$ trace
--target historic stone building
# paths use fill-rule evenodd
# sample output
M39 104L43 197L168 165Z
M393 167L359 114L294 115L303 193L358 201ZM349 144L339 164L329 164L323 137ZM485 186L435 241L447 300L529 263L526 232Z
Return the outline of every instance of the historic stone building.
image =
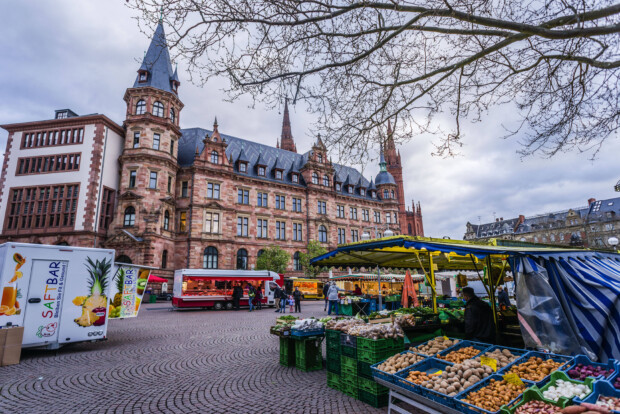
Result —
M159 275L168 276L177 268L253 268L262 248L274 244L286 249L294 259L290 264L291 274L300 270L298 258L310 240L317 240L329 249L339 244L358 241L365 231L372 237L381 237L388 229L396 234L423 235L422 213L419 203L409 210L405 206L403 176L400 155L395 147L390 126L380 159L380 171L374 179L367 180L355 169L332 162L319 135L308 152L300 154L292 135L288 102L285 106L281 137L275 148L221 133L216 119L211 129L179 127L183 104L178 94L180 84L177 71L172 69L163 27L160 21L133 85L125 91L126 117L122 128L102 115L78 116L47 121L2 126L10 132L1 181L0 203L3 240L116 248L119 260L159 267ZM49 168L42 154L48 151L77 153L79 170ZM46 130L75 128L86 125L79 142L65 140L59 148ZM51 189L29 189L27 178L18 180L24 158L38 158L24 167ZM52 146L41 153L29 145L31 135L35 143L44 142ZM80 183L70 191L57 194L55 188L66 183ZM61 209L69 208L75 217L63 222ZM47 195L63 199L63 205L47 203ZM57 214L61 214L61 227L53 224Z
M466 232L464 236L464 240L487 240L493 238L545 244L597 248L613 248L607 241L612 237L620 238L620 198L601 200L590 198L586 207L575 208L528 217L521 215L517 218L507 219L499 218L494 222L476 225L468 222Z

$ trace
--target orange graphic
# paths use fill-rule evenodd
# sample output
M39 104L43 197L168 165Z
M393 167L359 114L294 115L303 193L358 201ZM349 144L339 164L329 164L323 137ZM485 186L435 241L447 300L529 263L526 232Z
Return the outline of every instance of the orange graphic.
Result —
M8 287L4 287L3 292L2 299L0 303L0 305L5 306L9 308L13 308L15 306L17 291L18 290L14 287L6 286Z

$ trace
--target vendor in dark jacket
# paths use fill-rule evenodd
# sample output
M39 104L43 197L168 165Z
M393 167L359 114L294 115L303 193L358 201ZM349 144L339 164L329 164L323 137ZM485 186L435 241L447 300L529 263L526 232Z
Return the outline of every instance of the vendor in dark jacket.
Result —
M324 310L325 311L327 311L327 307L329 302L328 297L328 292L330 287L330 283L328 282L324 284L323 289L323 294L325 303Z
M500 308L504 308L502 307L509 308L511 305L510 300L507 292L502 288L504 287L500 286L498 288L498 293L497 297Z
M234 285L232 293L233 305L234 310L239 310L239 305L240 299L243 295L243 291L242 287L238 284Z
M466 301L464 317L465 317L465 338L469 340L492 343L495 338L495 332L492 311L491 307L474 294L474 290L470 287L466 287L462 289L463 296Z

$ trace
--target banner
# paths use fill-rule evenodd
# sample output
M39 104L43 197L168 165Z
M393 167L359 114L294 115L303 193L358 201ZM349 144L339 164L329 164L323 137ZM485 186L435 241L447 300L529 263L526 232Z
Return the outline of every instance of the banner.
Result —
M112 287L112 293L109 308L109 314L111 319L122 318L137 317L144 293L150 274L150 270L131 265L122 264L118 266L114 279L114 284Z

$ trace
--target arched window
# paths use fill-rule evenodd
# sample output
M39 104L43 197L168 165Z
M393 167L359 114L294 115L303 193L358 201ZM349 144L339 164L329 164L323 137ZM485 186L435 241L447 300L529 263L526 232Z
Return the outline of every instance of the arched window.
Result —
M300 253L298 250L296 253L295 251L293 258L294 266L294 270L299 271L303 270L302 269L300 259Z
M167 250L163 250L162 255L161 264L161 268L164 269L167 267L167 258L168 254Z
M213 150L211 153L211 163L216 164L218 164L219 159L219 155L217 151Z
M329 177L326 175L324 175L323 178L323 186L324 186L328 187L329 185Z
M327 230L325 226L324 225L320 225L319 228L319 241L325 243L327 242Z
M136 112L135 110L136 115L141 115L145 113L146 111L146 102L143 100L139 100L136 105Z
M248 266L248 255L247 250L242 248L238 250L237 255L237 264L236 268L239 269L243 270L247 270Z
M160 101L156 101L153 105L153 115L159 117L164 117L164 106Z
M170 121L174 124L176 120L176 114L174 108L170 108Z
M163 224L164 230L169 230L170 213L167 209L164 214L164 220Z
M124 226L134 226L135 222L135 208L132 206L130 206L125 209L124 216Z
M382 198L387 199L389 198L389 191L386 189L384 189L383 193L384 197Z
M115 262L120 263L128 264L132 264L132 262L129 256L125 255L121 255L116 258Z
M262 250L261 248L257 253L257 258L260 257L261 257L261 256L264 252L263 248Z
M317 185L319 184L319 180L318 175L315 171L312 175L312 182L313 184L317 184Z
M214 246L210 246L205 249L203 255L203 268L210 269L218 269L218 251Z

